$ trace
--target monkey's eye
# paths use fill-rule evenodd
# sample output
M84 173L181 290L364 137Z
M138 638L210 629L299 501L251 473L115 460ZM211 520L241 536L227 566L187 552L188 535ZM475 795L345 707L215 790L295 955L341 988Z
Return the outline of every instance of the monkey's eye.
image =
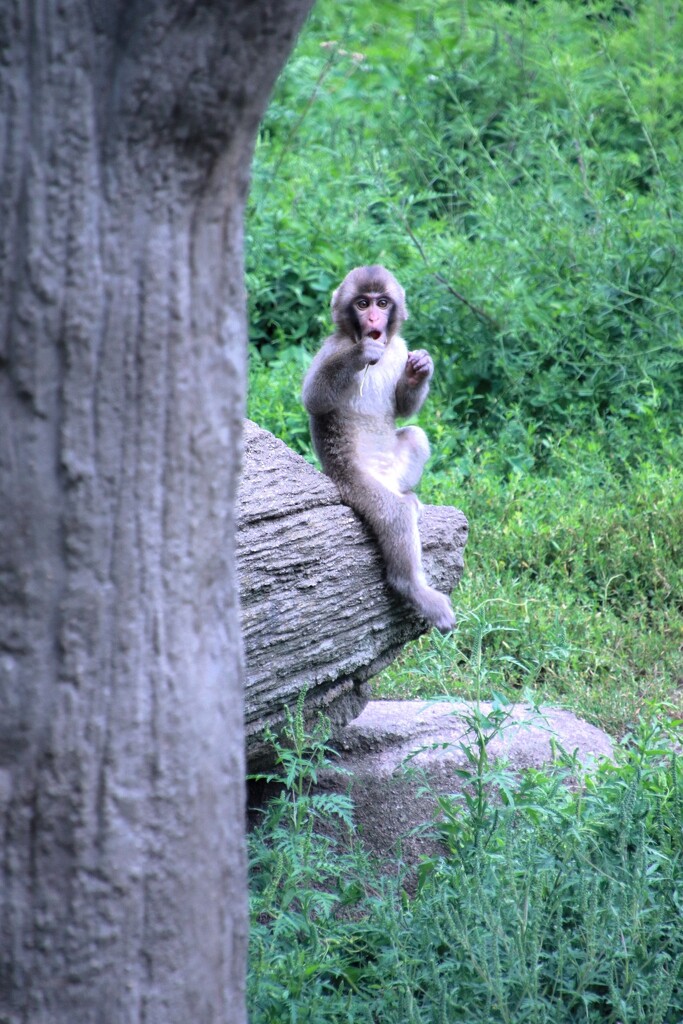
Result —
M377 300L377 305L383 309L388 307L391 301L387 298L383 297Z
M356 300L356 304L357 308L362 309L367 309L369 306L369 300L365 298L360 298Z

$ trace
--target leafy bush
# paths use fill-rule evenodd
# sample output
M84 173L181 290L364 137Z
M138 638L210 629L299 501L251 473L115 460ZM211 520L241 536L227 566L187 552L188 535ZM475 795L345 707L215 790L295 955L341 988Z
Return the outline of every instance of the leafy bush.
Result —
M310 359L304 349L291 347L281 350L272 360L266 360L256 348L251 352L249 376L250 385L249 416L261 426L284 440L295 450L312 458L308 419L300 399L301 388L303 376Z
M421 864L418 893L408 900L399 878L384 877L363 851L349 823L349 799L312 794L309 787L328 756L325 728L306 734L300 707L290 721L288 743L277 743L284 787L280 796L266 807L264 824L251 835L252 889L251 969L249 979L250 1019L256 1024L351 1022L496 1024L500 1022L677 1024L683 1013L683 832L683 785L678 758L659 727L653 724L626 738L616 760L587 775L566 755L553 769L526 772L516 787L497 792L480 786L475 796L439 797L435 824L446 852ZM473 779L485 765L485 745L471 763Z
M446 422L484 423L492 435L503 427L511 404L543 431L590 426L597 413L648 431L654 422L676 414L683 381L680 262L682 154L676 139L683 128L683 86L677 69L683 36L683 13L676 2L642 3L621 13L609 2L498 3L409 5L357 2L345 8L321 0L285 73L265 121L255 163L248 229L248 268L252 338L266 358L295 343L314 348L325 331L330 291L350 266L363 262L387 262L406 286L413 317L408 334L430 348L437 358L439 398Z

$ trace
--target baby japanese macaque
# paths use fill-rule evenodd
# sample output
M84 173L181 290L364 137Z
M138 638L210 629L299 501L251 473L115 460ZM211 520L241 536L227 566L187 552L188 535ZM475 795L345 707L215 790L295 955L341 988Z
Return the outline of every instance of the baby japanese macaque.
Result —
M380 265L352 269L331 298L335 332L324 341L303 382L303 401L310 417L311 437L325 473L336 483L342 499L368 523L377 539L385 561L388 582L425 620L447 633L456 622L448 597L429 586L423 574L418 519L420 504L414 493L430 451L426 433L417 426L396 427L396 418L412 416L423 406L435 366L427 350L409 351L400 331L407 314L404 291L392 274Z

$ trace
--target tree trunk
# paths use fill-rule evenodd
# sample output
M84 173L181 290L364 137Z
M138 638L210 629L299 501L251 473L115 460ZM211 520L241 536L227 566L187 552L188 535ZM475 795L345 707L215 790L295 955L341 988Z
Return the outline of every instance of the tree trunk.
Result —
M242 219L253 143L260 114L311 0L156 0L97 3L3 0L0 16L0 561L0 1021L4 1024L202 1024L245 1021L246 886L243 835L243 683L234 562L234 508L243 408L246 327L242 267Z

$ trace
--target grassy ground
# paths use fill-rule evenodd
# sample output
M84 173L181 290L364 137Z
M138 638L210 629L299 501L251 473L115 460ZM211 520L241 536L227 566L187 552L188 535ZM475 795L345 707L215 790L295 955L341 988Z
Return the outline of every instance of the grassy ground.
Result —
M374 683L377 696L474 695L484 670L489 685L511 694L532 689L541 700L565 705L619 737L632 726L642 712L656 706L664 716L683 718L683 444L674 441L643 460L623 461L607 439L596 436L587 440L569 439L547 447L544 466L522 465L503 472L511 457L500 447L491 452L487 440L463 453L455 468L443 468L425 481L424 500L458 504L471 522L464 577L454 596L460 625L456 633L445 639L433 632L416 643ZM512 459L523 463L518 447Z

